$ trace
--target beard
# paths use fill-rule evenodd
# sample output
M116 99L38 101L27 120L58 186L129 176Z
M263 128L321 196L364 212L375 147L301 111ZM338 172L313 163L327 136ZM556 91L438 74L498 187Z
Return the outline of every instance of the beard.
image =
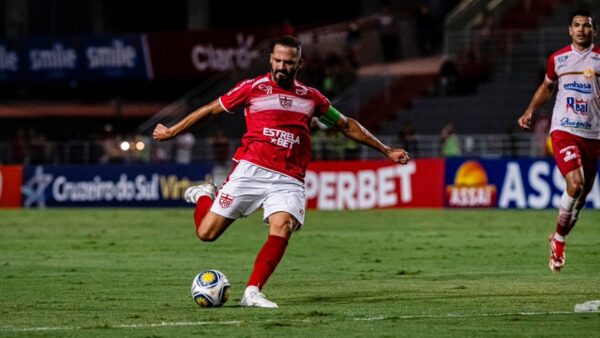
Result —
M294 82L296 74L297 74L297 70L296 70L289 72L283 70L281 71L272 71L272 77L275 82L281 87L286 89L291 88Z

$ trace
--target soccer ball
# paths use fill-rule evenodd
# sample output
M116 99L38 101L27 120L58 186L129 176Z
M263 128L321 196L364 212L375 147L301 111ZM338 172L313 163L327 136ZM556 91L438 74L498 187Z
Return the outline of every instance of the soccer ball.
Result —
M191 288L192 297L196 303L202 307L218 307L223 305L228 300L230 293L230 284L226 276L221 272L217 270L207 270L198 274L194 279Z

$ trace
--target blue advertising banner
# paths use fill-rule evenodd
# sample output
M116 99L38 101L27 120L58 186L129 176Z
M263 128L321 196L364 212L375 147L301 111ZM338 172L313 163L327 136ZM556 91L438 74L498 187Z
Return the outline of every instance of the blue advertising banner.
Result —
M154 32L141 34L107 35L85 35L29 38L12 41L0 39L0 82L19 82L38 83L57 82L119 80L186 79L207 77L217 72L235 69L247 69L260 54L256 49L259 43L274 34L271 29L252 28L240 30L213 30L186 32Z
M19 50L17 46L14 42L7 40L0 39L0 82L13 81L17 80L20 74L21 55L19 54Z
M79 78L81 73L81 59L78 54L79 42L77 38L73 37L71 38L33 38L25 40L24 51L26 58L25 68L26 72L26 79L30 81L67 80L73 80Z
M190 205L183 201L183 193L188 186L196 184L211 173L212 167L208 165L103 165L81 166L43 166L26 166L23 170L23 207L94 207L98 206L123 207L169 207Z
M551 208L558 208L560 197L565 187L565 181L552 159L533 159L527 158L511 160L503 159L457 159L446 159L445 188L445 207L452 207L483 208L487 207L508 208L530 208L534 209ZM586 208L593 208L600 209L600 186L598 182L598 175L597 173L595 183L587 198Z
M0 42L0 80L2 80L2 74L17 68L24 74L24 79L32 82L56 81L128 79L147 79L152 78L152 73L146 40L144 35L103 35L101 36L76 36L65 38L33 38L24 40L23 53L25 59L19 67L17 49L10 49L8 43ZM9 80L19 79L15 76Z
M143 36L139 35L114 35L112 36L90 36L82 38L81 43L81 54L84 59L84 63L85 77L92 80L105 79L147 79L151 77L151 71L149 67L149 60L146 60L147 50Z

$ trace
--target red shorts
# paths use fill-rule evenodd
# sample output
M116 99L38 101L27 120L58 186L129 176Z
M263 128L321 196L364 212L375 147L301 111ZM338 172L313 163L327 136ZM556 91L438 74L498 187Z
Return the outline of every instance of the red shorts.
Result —
M556 130L551 133L552 146L556 163L560 171L563 176L576 169L583 167L584 179L586 190L587 192L592 187L598 168L598 160L600 156L600 140L589 139L583 138L560 130Z

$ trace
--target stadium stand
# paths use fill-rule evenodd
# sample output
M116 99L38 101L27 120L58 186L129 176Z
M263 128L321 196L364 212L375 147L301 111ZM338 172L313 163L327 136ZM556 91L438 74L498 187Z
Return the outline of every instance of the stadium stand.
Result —
M491 63L489 80L478 85L472 94L453 96L432 96L417 100L411 109L396 113L396 119L385 124L380 133L389 134L399 129L403 121L409 121L416 127L419 133L428 134L437 134L447 122L452 122L460 133L469 134L501 134L517 127L514 120L528 104L532 94L543 78L545 62L549 52L569 43L568 37L564 33L566 22L574 4L557 1L538 3L537 1L525 16L517 13L524 13L523 2L519 3L505 14L510 20L503 17L499 19L500 27L493 35L492 52L489 57ZM455 42L469 37L459 36L471 33L455 33ZM540 19L539 14L550 14ZM448 46L451 51L457 47ZM518 19L513 21L513 15Z
M463 1L448 17L445 46L442 51L441 17L423 19L416 14L414 6L394 1L395 11L394 27L398 33L397 61L385 60L380 32L378 8L374 5L362 7L353 2L349 16L336 18L339 23L323 25L315 18L308 24L296 21L297 16L280 27L267 28L267 35L287 31L295 32L305 44L306 63L300 79L327 92L330 80L328 66L335 68L334 84L340 84L329 95L336 106L347 115L357 118L386 141L395 144L399 133L408 122L416 130L420 156L439 156L439 132L449 121L454 124L459 135L466 135L475 146L471 147L474 155L504 154L504 149L513 147L516 137L522 146L520 154L528 154L528 137L514 131L514 119L526 105L539 80L547 52L568 43L563 33L566 15L577 5L574 1L556 0L542 2L504 0L500 1ZM49 158L58 163L95 163L99 161L98 143L106 137L105 129L111 129L111 135L123 140L147 137L156 122L170 123L228 89L239 80L264 73L268 42L254 44L258 61L248 68L218 72L203 78L182 78L147 81L73 81L38 84L0 84L0 134L0 162L9 163L23 160L14 144L20 133L40 136L47 145L44 156L26 157L27 164ZM40 6L28 6L12 1L6 2L7 14L17 17L20 11L29 11L40 20L33 23L3 21L2 32L8 38L23 38L46 31L57 36L78 33L112 34L139 31L145 27L153 34L172 36L161 31L186 29L181 23L187 7L184 1L171 8L164 22L151 24L160 12L150 8L149 18L135 23L125 21L126 13L136 9L134 5L121 6L117 1L104 1L102 7L92 0L79 2L54 0L61 6L53 7L51 1ZM232 148L244 129L243 117L239 114L220 118L208 127L194 128L197 140L194 150L195 161L211 160L208 138L215 131L223 131L232 141ZM461 76L455 88L440 88L440 69L450 77L456 71ZM62 10L80 14L72 24L60 24L54 19ZM445 13L460 1L433 2L438 13ZM164 151L171 157L174 146L166 142ZM423 21L431 25L432 32L422 33ZM369 150L361 149L361 157L373 156ZM421 45L419 39L426 38L430 47ZM105 14L118 9L119 13L115 17ZM578 1L578 5L590 5L593 1ZM201 22L196 28L209 27ZM487 28L491 33L482 38ZM359 30L351 31L354 24ZM40 16L47 11L48 17Z

